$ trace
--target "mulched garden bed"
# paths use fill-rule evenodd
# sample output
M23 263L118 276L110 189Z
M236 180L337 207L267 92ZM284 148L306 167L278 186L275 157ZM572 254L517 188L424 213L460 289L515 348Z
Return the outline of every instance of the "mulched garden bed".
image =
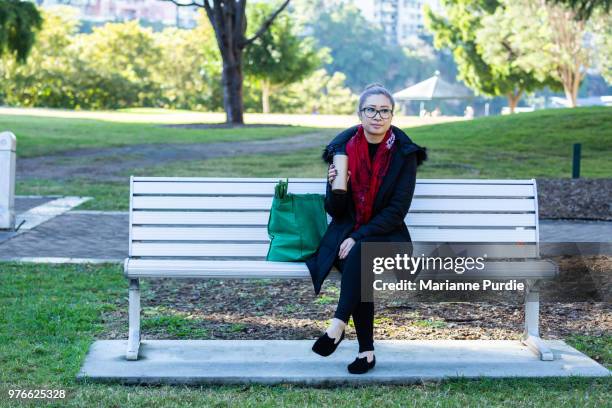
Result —
M573 179L569 178L557 179L537 178L539 213L540 218L559 219L570 219L603 220L612 221L612 178L600 179Z

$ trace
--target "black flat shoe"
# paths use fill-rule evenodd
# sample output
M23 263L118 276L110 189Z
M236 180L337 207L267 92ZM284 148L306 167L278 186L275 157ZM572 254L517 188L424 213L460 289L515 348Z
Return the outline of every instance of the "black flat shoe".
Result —
M348 370L351 374L363 374L374 368L376 360L374 355L372 362L367 362L367 356L362 358L356 358L355 361L347 366Z
M320 355L325 357L331 355L344 338L345 334L345 331L343 331L338 342L334 343L335 339L328 336L326 332L316 340L312 347L312 351Z

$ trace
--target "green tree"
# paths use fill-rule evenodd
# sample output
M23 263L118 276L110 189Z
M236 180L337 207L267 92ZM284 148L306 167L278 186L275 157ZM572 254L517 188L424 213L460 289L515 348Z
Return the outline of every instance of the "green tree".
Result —
M91 34L82 34L78 42L78 51L81 59L95 64L96 70L103 76L117 76L131 84L130 88L138 91L135 103L141 106L153 106L160 97L159 85L155 80L155 68L161 57L161 50L155 41L152 28L142 28L136 20L123 23L108 23L103 26L94 28Z
M595 35L594 42L596 52L595 53L595 65L605 80L610 85L612 85L612 22L609 14L602 11L594 12L594 18L588 21L590 22L592 31Z
M72 7L55 7L41 10L43 24L26 63L20 65L13 59L5 56L0 62L0 74L5 79L1 82L3 103L15 106L38 106L79 109L97 109L127 107L140 103L142 91L141 83L105 66L107 60L94 58L88 44L90 36L85 34L78 35L79 22L77 14ZM124 47L117 47L112 56L121 60Z
M10 0L0 0L0 57L6 53L15 55L17 62L24 63L35 41L37 31L42 27L42 18L38 10L34 4L28 1Z
M548 2L555 4L559 4L567 6L574 10L576 14L576 18L582 20L587 20L598 10L606 14L609 12L612 1L610 0L548 0Z
M313 72L313 74L299 82L290 85L271 99L272 106L277 110L290 113L297 113L342 114L355 114L358 100L358 96L354 94L345 84L346 76L342 73L336 72L332 75L328 74L325 69L321 68Z
M593 64L594 54L592 48L584 45L587 40L587 22L576 18L573 10L561 5L556 5L536 0L502 0L502 6L493 14L482 19L483 26L477 35L481 53L489 64L497 66L506 59L511 59L512 66L532 74L540 81L560 83L565 94L572 107L577 105L577 97L581 82L587 71Z
M256 79L260 83L262 108L263 113L270 113L269 99L271 94L282 87L301 80L311 74L315 69L319 67L327 55L326 49L315 51L312 38L301 38L296 35L293 28L293 22L288 15L279 15L268 30L255 40L246 50L244 56L246 74ZM259 27L272 10L272 6L262 3L250 8L248 20L254 22L255 26Z
M33 46L26 63L21 64L12 59L5 56L2 60L1 68L4 81L2 82L4 103L19 106L45 106L58 107L66 104L66 107L73 107L67 102L73 92L65 87L66 78L70 77L70 71L74 65L71 51L72 37L78 29L78 22L76 13L73 9L65 7L59 7L52 10L41 10L41 15L43 22L36 42Z
M156 66L156 76L163 95L164 105L168 107L215 111L223 110L223 92L221 84L221 57L215 39L214 31L204 13L200 12L197 21L197 26L191 30L168 28L156 35L156 44L161 48L161 57Z
M537 90L547 84L554 86L553 82L548 79L544 81L533 73L517 67L514 62L517 57L513 49L506 49L506 53L498 58L487 62L482 54L488 43L495 42L482 35L480 45L477 39L477 33L483 29L483 19L494 14L500 6L500 2L496 0L442 0L441 3L445 11L445 15L437 15L427 6L425 12L425 22L428 29L434 33L434 43L437 48L447 47L452 50L455 61L458 67L458 77L468 86L478 94L489 96L506 96L512 113L523 94Z
M589 44L590 38L594 34L606 35L612 22L608 13L599 14L603 26L597 24L594 14L590 14L589 20L579 18L577 12L565 6L547 4L545 8L545 22L550 28L542 39L552 45L547 48L543 57L547 58L554 70L554 74L563 85L563 89L567 99L572 107L577 106L577 98L580 86L589 69L595 67L596 51L594 44ZM604 71L610 67L610 61L606 60L602 67ZM531 9L535 10L538 4L532 4ZM599 33L594 32L599 29Z

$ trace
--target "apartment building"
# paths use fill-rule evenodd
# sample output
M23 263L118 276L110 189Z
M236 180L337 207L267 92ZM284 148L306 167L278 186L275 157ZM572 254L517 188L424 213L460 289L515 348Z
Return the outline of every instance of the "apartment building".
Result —
M429 5L435 12L440 12L441 8L439 0L354 0L354 4L361 10L366 20L380 25L387 35L388 42L392 44L404 44L412 37L427 34L424 23L424 18L423 5Z

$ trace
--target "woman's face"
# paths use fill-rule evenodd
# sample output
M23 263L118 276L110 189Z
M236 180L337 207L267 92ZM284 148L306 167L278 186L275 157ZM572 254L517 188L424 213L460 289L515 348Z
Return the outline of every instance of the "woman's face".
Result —
M392 119L392 107L391 102L385 95L379 94L367 96L359 114L360 119L365 131L372 136L384 136L390 127Z

